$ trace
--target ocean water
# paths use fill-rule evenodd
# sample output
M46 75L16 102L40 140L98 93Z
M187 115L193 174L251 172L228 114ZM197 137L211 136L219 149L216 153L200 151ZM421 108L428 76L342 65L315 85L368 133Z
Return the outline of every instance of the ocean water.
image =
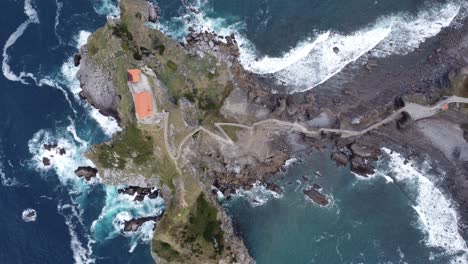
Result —
M75 76L77 70L72 63L72 57L93 31L104 24L108 15L118 15L117 0L92 0L74 1L0 0L0 45L2 49L2 72L0 79L0 223L3 233L0 243L0 263L152 263L149 246L153 225L148 223L135 234L125 234L121 231L123 219L160 214L164 207L162 199L133 203L130 197L117 195L117 187L105 186L97 180L90 183L76 177L73 172L77 166L93 164L82 155L93 144L105 141L119 129L114 120L104 117L78 98L79 84ZM405 164L398 154L386 149L375 176L367 180L354 176L346 169L336 168L325 153L316 153L296 163L291 162L276 179L286 193L276 198L259 185L249 192L240 191L237 198L223 203L245 239L247 247L258 263L458 263L467 263L466 243L458 232L456 205L437 188L437 180L444 177L444 173L431 168L429 164ZM235 33L241 46L241 61L246 69L259 74L266 74L288 86L288 92L309 89L331 77L345 66L364 56L382 57L410 52L428 37L432 36L464 15L464 1L419 1L414 0L386 1L299 1L273 0L249 1L193 0L187 2L199 10L198 14L190 13L180 1L158 0L162 10L162 20L156 26L180 41L188 26L210 29L222 34ZM319 183L334 202L328 207L320 208L307 201L301 193L303 188L313 183ZM61 156L42 147L44 143L57 143L66 149L66 155ZM33 222L23 222L22 211L29 208L37 210L37 219ZM42 164L42 157L50 157L52 165L46 169ZM335 46L341 50L337 55L332 51ZM313 176L318 169L324 177ZM302 175L308 175L309 181L303 180Z

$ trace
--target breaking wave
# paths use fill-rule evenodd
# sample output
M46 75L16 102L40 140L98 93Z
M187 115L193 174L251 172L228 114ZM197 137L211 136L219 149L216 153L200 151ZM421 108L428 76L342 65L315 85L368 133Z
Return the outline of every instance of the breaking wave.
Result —
M443 253L433 252L433 259L443 258L444 259L449 258L452 263L468 263L468 249L466 243L460 234L458 228L458 216L453 202L442 193L424 174L428 175L426 168L419 168L412 162L405 163L405 159L399 154L388 149L384 148L385 158L389 165L378 166L377 175L392 179L395 184L404 192L413 203L413 207L418 217L418 227L422 229L425 234L425 238L424 243L435 251L443 249ZM423 165L429 167L428 163Z
M120 10L118 4L119 4L119 0L101 0L99 1L91 1L93 5L95 12L101 15L105 15L109 16L118 17L120 14Z
M137 218L161 215L164 210L164 202L162 198L150 199L147 196L142 202L133 201L134 197L127 195L119 195L116 186L105 186L106 198L105 205L100 214L97 220L94 221L91 229L97 241L103 241L107 239L111 239L119 235L123 235L130 238L129 243L129 252L132 252L139 243L148 243L151 241L153 234L154 222L147 222L141 226L137 231L131 233L127 233L123 231L125 221L131 220L133 218Z
M245 35L245 25L241 22L230 24L223 18L211 18L206 15L210 11L205 2L197 1L196 8L202 12L198 14L192 13L167 21L160 22L159 28L173 36L180 38L187 32L188 26L194 25L200 30L213 30L221 35L227 35L234 32L241 52L239 59L244 68L256 74L270 75L276 79L279 84L285 85L288 92L299 92L308 90L324 82L339 72L347 65L354 62L367 53L371 56L378 57L383 57L396 54L404 55L414 50L426 39L439 33L442 28L449 26L459 12L461 7L459 3L454 1L441 5L431 5L425 10L421 11L415 16L404 13L380 18L374 24L355 32L346 35L332 30L316 34L316 38L310 38L299 42L296 46L279 57L264 56L259 58L258 53L254 45Z
M254 184L250 190L239 189L237 190L236 191L235 197L241 197L247 200L250 204L250 205L254 207L264 205L269 199L274 198L279 198L283 197L283 195L269 190L262 184L258 182Z
M31 74L22 72L18 75L12 72L9 63L8 65L10 59L8 53L8 49L22 36L29 25L33 23L38 24L40 23L37 11L33 7L32 0L25 0L24 5L24 13L27 15L28 19L21 24L16 30L7 40L3 48L3 53L2 70L3 74L8 80L15 81L20 81L26 84L28 83L23 79L26 77L31 77Z

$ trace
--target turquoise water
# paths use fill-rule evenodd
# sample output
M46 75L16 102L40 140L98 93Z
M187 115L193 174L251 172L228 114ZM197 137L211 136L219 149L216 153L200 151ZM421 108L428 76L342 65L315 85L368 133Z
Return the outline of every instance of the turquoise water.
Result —
M282 198L270 197L264 205L256 205L244 197L239 197L231 201L225 202L225 206L232 217L235 226L243 236L246 244L258 264L291 263L448 263L458 258L446 255L447 249L426 245L427 234L417 212L413 207L417 201L408 197L407 191L417 195L418 189L411 186L414 175L395 183L384 176L392 175L391 171L379 174L370 179L363 179L354 175L346 168L338 168L329 159L329 153L315 153L301 162L290 166L287 170L276 177L277 183L283 186L284 194ZM303 196L302 190L316 182L323 187L322 192L331 197L332 203L326 207L320 207ZM377 168L384 170L389 166L387 157ZM445 217L442 212L429 217ZM447 242L453 241L448 233ZM316 175L316 171L320 171L321 177ZM407 188L401 188L403 184L408 184ZM309 181L303 179L306 175Z

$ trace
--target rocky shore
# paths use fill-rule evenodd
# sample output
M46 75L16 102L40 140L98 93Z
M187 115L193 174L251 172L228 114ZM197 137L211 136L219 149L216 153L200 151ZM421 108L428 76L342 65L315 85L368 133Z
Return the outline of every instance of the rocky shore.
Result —
M256 128L245 128L256 122L272 119L287 122L298 122L311 129L323 128L359 131L385 118L409 102L430 105L445 95L468 96L468 72L464 67L468 65L468 23L464 19L458 27L449 27L411 53L380 58L363 57L326 82L306 92L290 94L271 92L285 90L268 76L258 76L245 71L238 61L239 51L235 35L220 36L208 31L198 32L191 27L183 43L176 43L157 31L151 31L141 26L158 15L157 10L149 2L121 0L126 9L123 16L133 21L124 27L119 20L109 21L108 28L100 29L74 60L81 66L78 75L82 89L82 96L102 112L117 117L124 130L110 142L94 147L88 154L98 165L100 175L104 182L112 184L126 184L130 187L118 191L122 194L135 195L136 201L158 196L160 191L168 207L156 230L151 252L158 263L204 262L210 251L220 263L254 263L241 239L233 230L230 220L211 192L212 185L228 197L239 188L249 189L259 181L272 191L282 193L281 187L272 184L270 178L283 168L286 160L328 147L333 150L331 157L339 166L347 166L358 175L367 176L375 172L374 163L380 157L383 146L405 154L408 158L416 159L424 153L432 158L447 175L442 181L447 192L458 204L464 236L468 237L468 191L467 187L468 163L465 147L468 130L468 116L465 107L453 106L439 115L415 122L405 111L394 121L356 137L341 138L339 133L323 133L313 136L278 125L267 125ZM124 75L126 67L144 68L155 84L155 101L165 109L159 122L149 129L139 127L138 138L148 140L142 143L128 134L136 123L131 98ZM313 185L303 191L304 195L322 207L330 204L329 198L320 191L320 186ZM151 164L137 159L140 150L126 144L125 140L145 146L150 141L152 153ZM210 240L203 239L199 232L202 224L195 221L201 215L210 220ZM125 229L134 231L146 221L157 221L153 218L131 220L125 223ZM201 89L215 83L223 92L213 99ZM434 135L434 124L446 124L451 138ZM221 131L211 120L219 120L232 126ZM119 59L116 54L123 46L130 52ZM100 60L113 62L121 68L100 64ZM103 35L108 42L105 46L96 46ZM78 172L84 177L94 171L83 169ZM163 166L151 167L153 163L163 161ZM188 134L197 127L204 127L195 133ZM186 219L180 220L177 216L182 212ZM196 58L196 67L190 64ZM184 145L178 145L185 138ZM157 186L158 190L148 186Z

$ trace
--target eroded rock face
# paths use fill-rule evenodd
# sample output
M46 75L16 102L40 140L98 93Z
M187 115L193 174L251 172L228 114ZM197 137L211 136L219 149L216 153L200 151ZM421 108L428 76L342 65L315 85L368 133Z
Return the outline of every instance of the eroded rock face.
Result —
M101 113L108 116L112 116L118 119L118 109L119 97L113 83L112 76L110 69L104 69L104 67L93 62L91 58L88 58L88 51L86 45L81 48L80 53L81 54L80 67L77 74L77 78L79 79L82 90L80 96L84 97L90 104L99 109Z
M319 185L315 185L312 187L308 187L310 188L303 189L303 193L315 203L321 206L327 206L329 203L329 199L323 194L318 190L321 188Z
M89 166L84 166L82 167L78 167L74 172L78 177L87 179L85 180L88 181L89 181L97 175L98 171L97 169Z
M132 196L136 195L134 199L134 201L143 201L146 196L150 199L154 199L158 197L159 195L159 190L155 188L143 187L133 186L129 186L129 187L117 190L119 194L126 194Z
M144 223L151 221L155 222L159 221L162 215L161 213L161 216L154 216L138 218L134 218L130 220L126 221L124 221L124 229L122 229L126 232L134 232L138 230ZM154 230L155 226L153 229Z

